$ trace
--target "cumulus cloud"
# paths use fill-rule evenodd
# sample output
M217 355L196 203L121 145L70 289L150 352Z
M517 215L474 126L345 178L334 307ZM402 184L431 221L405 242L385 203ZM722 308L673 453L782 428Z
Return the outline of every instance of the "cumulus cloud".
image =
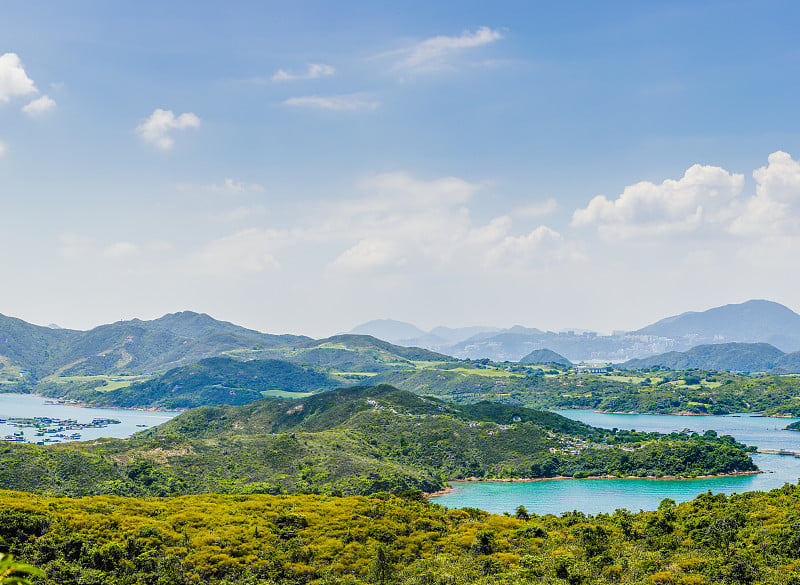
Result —
M23 107L22 111L26 114L32 117L39 117L54 109L57 105L55 101L47 95L45 95L32 101Z
M367 270L395 265L405 264L406 260L394 242L373 238L365 238L344 252L331 263L331 268L339 270L354 271Z
M740 174L732 174L721 168L696 164L689 168L680 180L667 179L660 184L645 181L626 187L618 199L610 200L601 194L591 200L586 208L575 210L571 224L575 227L595 226L602 236L624 238L662 236L693 232L703 229L724 227L730 220L733 212L732 204L744 187L744 177Z
M290 98L283 102L284 105L295 107L336 111L372 110L380 107L380 102L367 96L360 94L345 94L347 95L323 96L306 96Z
M306 71L304 73L296 74L291 73L284 70L280 69L271 77L271 81L276 82L281 82L297 80L305 80L314 79L331 76L335 74L335 68L329 65L323 64L309 64Z
M563 236L556 231L546 226L539 226L528 233L518 236L505 236L489 249L486 254L486 262L489 264L521 269L536 263L547 262L578 261L585 260L585 256L576 245L565 242Z
M158 108L148 118L148 119L136 128L136 132L147 142L161 149L166 150L171 149L174 145L174 140L171 135L172 131L193 128L199 128L201 123L200 118L193 113L184 113L177 116L170 110L165 110Z
M8 103L12 97L31 95L38 92L33 80L29 78L25 71L17 54L13 53L6 53L0 56L0 102Z
M763 236L796 235L800 234L800 162L796 161L786 152L778 151L768 156L768 165L755 170L752 175L756 182L756 194L747 200L741 213L731 224L731 233L744 236Z
M252 274L260 273L270 269L277 269L281 267L274 255L275 250L285 243L288 233L276 230L266 230L251 228L212 241L200 250L193 258L193 266L197 272L209 275L229 275Z
M415 178L403 171L376 175L362 180L358 186L366 195L360 198L341 202L325 210L326 220L315 227L314 234L333 240L349 239L353 242L328 265L331 270L358 271L395 268L422 264L440 267L447 265L468 266L477 262L483 266L510 265L510 256L515 255L514 264L544 263L554 258L552 253L563 243L556 232L543 226L528 234L513 234L513 219L506 215L496 217L485 223L475 223L466 204L483 186L454 177L447 177L426 181Z
M467 50L487 45L503 38L503 34L499 31L483 26L473 32L465 31L460 36L438 36L427 39L408 47L389 53L384 55L398 57L399 59L395 64L395 68L413 72L422 72L439 70L450 66L450 60L455 56Z

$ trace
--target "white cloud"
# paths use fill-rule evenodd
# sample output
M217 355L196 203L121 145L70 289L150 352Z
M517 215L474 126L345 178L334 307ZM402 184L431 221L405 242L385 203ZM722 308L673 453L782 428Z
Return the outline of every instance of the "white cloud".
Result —
M308 96L289 98L282 103L289 106L336 111L345 111L368 110L375 109L380 106L380 102L370 97L359 94L346 94L348 95L325 96Z
M221 184L211 184L206 186L206 189L213 192L231 195L242 194L252 192L264 192L264 187L260 184L237 181L231 178L225 178Z
M361 180L358 186L360 190L370 194L369 200L373 205L380 202L384 205L396 206L400 200L403 206L411 205L428 207L432 205L465 203L479 190L480 186L452 176L428 181L417 180L405 172L392 172L375 175Z
M502 266L517 269L522 269L533 264L556 262L585 260L585 255L574 245L565 243L564 238L556 231L546 226L539 226L527 234L519 236L506 236L486 251L485 264Z
M256 206L240 206L216 216L224 222L234 222L241 221L247 218L258 214L262 214L266 212L266 207L258 205Z
M534 218L543 217L552 214L558 209L558 204L555 199L550 198L545 201L527 205L514 209L512 213L515 217L528 218Z
M181 130L189 128L198 128L201 123L200 118L193 113L183 113L176 117L174 113L170 110L164 110L159 108L154 111L147 120L136 128L137 133L147 142L152 144L159 148L166 150L171 149L174 145L174 139L170 136L170 132L174 130Z
M102 253L103 256L110 259L119 259L134 256L139 253L139 249L137 245L129 242L117 242L105 248Z
M437 269L448 265L452 267L473 266L476 262L483 266L509 265L508 256L517 253L516 264L541 263L553 258L553 254L561 245L561 237L554 231L543 226L526 235L513 234L513 220L508 216L495 217L486 223L474 223L466 204L482 186L454 177L446 177L429 181L418 180L405 172L378 174L361 181L359 185L365 197L342 202L324 209L325 220L308 231L328 241L349 240L353 242L328 265L330 270L370 270L427 265ZM541 253L537 255L530 252L535 249Z
M403 265L406 261L401 251L393 242L372 238L365 238L344 252L331 263L330 268L351 271L368 270L393 265Z
M644 181L625 188L622 194L614 201L600 195L592 199L586 208L575 210L572 221L573 227L596 226L601 235L614 238L627 238L665 236L725 226L730 221L733 211L732 204L744 187L744 177L740 174L732 174L721 168L696 164L689 168L680 180L668 179L659 184Z
M56 102L50 97L45 95L30 102L22 108L23 112L32 117L42 116L56 107Z
M193 257L193 266L196 271L209 275L221 275L254 274L270 269L276 269L281 266L272 253L284 243L287 237L286 232L250 228L210 242Z
M756 194L746 201L742 213L731 223L731 232L737 235L748 236L763 236L796 235L800 234L800 162L793 160L787 152L778 151L768 156L768 165L755 170L753 176L756 182Z
M409 47L388 53L385 55L401 57L395 65L396 68L415 72L420 72L440 70L449 66L449 61L456 55L466 50L484 46L503 38L503 34L499 31L483 26L473 32L465 31L460 36L438 36L427 39Z
M1 158L6 155L8 151L8 149L7 144L2 141L0 141L0 158Z
M335 68L329 65L323 64L309 64L306 72L299 74L294 74L281 69L280 69L271 77L271 81L276 82L280 82L296 80L305 80L314 79L331 76L335 74Z
M37 93L38 91L34 83L27 75L23 67L17 54L13 53L6 53L0 56L0 102L9 102L12 97L23 96Z

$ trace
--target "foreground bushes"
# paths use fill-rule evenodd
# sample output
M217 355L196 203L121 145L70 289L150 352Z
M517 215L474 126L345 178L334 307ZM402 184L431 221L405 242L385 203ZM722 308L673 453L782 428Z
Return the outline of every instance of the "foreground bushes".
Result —
M469 583L598 583L698 585L720 583L766 583L784 585L800 583L800 488L788 486L768 494L751 493L730 497L707 494L680 506L666 499L657 511L633 514L622 509L611 515L587 516L579 512L539 517L518 511L517 517L492 515L475 509L450 510L427 502L411 491L400 497L384 494L347 498L307 495L206 495L142 499L99 496L77 499L40 497L18 492L0 492L0 551L42 568L47 576L33 581L50 585L236 583L241 585L275 583L364 583L426 585Z

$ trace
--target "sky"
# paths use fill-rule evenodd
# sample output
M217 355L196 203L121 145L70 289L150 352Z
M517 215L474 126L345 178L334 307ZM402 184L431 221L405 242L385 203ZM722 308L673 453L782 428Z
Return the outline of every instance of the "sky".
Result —
M671 1L319 2L202 1L140 2L6 0L0 7L0 240L3 253L0 313L38 324L84 329L108 322L190 309L266 332L326 336L378 317L408 321L420 327L480 325L599 330L633 329L669 315L757 298L772 299L800 312L800 109L799 4L792 0Z

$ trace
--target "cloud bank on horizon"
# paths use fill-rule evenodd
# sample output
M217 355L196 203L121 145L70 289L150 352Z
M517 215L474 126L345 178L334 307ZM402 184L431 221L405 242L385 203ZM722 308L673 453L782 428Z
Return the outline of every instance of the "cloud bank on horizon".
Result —
M665 314L764 297L800 309L793 261L800 249L800 133L793 122L797 81L783 73L800 47L791 29L743 6L729 8L730 30L709 33L702 25L714 19L714 11L681 1L666 12L612 2L605 11L590 6L566 25L564 8L502 7L464 13L456 23L434 16L414 23L379 9L353 17L348 2L329 25L309 21L303 9L237 6L224 18L204 6L188 21L177 7L163 7L161 26L143 21L127 8L55 10L43 22L33 23L23 2L10 6L21 30L0 23L9 51L0 56L0 191L12 222L0 235L17 285L0 293L0 311L33 321L79 327L190 308L263 330L327 334L373 318L392 317L429 326L483 324L630 329ZM718 47L764 17L777 28L768 35L741 40L749 56L732 56ZM752 74L757 61L761 83L748 94L731 87L731 79ZM209 26L236 28L237 38L210 46ZM669 37L689 11L698 21ZM57 25L49 43L31 41ZM84 34L88 46L75 47L69 38ZM782 9L800 14L787 0Z

